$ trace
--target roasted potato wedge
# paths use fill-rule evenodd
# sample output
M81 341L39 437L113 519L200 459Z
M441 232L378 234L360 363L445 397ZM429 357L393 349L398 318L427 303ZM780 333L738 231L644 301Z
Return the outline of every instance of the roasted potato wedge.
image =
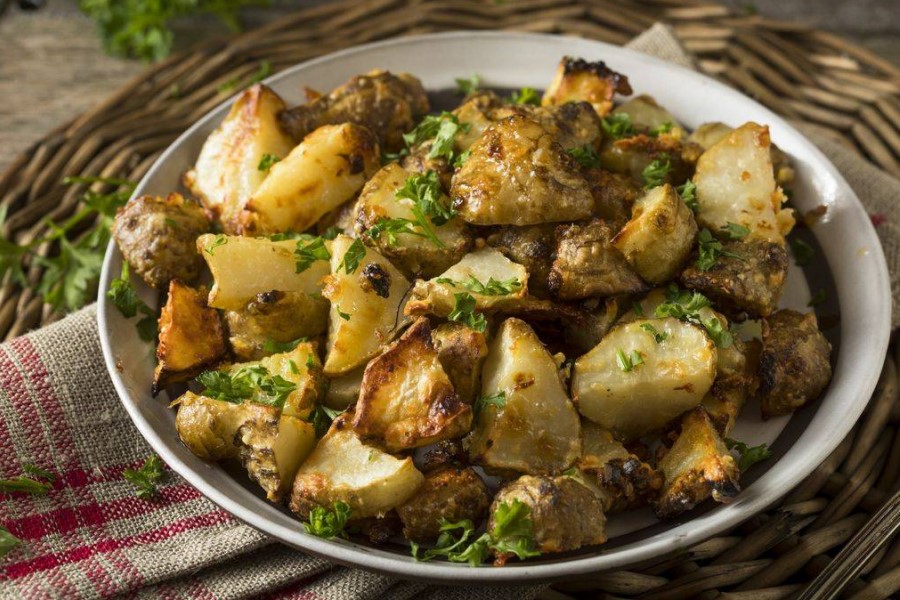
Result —
M358 401L365 369L365 365L346 373L329 379L329 383L324 401L324 405L335 410L343 410L347 408Z
M722 437L728 436L747 400L756 394L759 384L757 373L761 348L758 339L746 342L736 338L728 348L718 348L716 380L703 400L702 405Z
M581 452L580 422L576 411L566 393L557 363L527 324L518 319L511 318L503 321L492 343L482 371L482 397L496 397L502 393L501 400L482 403L468 449L474 462L494 471L514 471L536 474L560 472L572 465Z
M485 518L492 496L484 482L473 468L460 468L449 466L427 473L424 482L417 492L405 503L396 509L403 526L403 534L407 539L422 542L434 541L438 537L442 520L456 522L466 519L477 525Z
M372 248L368 248L349 237L340 234L333 242L331 261L331 275L327 277L323 295L331 302L325 371L329 377L344 374L361 365L377 353L406 322L402 310L402 304L410 285L407 279L385 258ZM342 264L347 253L358 254L358 267L349 274Z
M668 168L664 176L664 182L673 185L681 185L693 174L694 165L700 152L699 147L683 143L675 136L669 133L652 136L645 133L640 133L629 137L605 141L599 155L601 166L610 171L628 176L640 182L647 183L643 176L644 170L655 161L663 165L667 164Z
M715 345L700 327L671 318L632 321L614 327L593 350L576 360L572 384L573 396L581 414L625 439L635 439L661 428L672 419L698 405L712 384L716 373L717 350ZM645 324L654 329L643 328Z
M268 173L259 168L264 155L284 158L295 146L294 140L282 130L278 123L278 116L285 108L284 101L273 91L263 84L256 84L243 91L235 101L227 117L205 142L194 168L187 172L184 177L185 186L208 208L216 213L226 233L238 233L240 229L240 216L247 202L260 186Z
M159 289L165 289L174 278L187 283L197 280L203 266L203 260L196 250L195 239L210 230L210 223L204 210L195 202L185 199L181 194L173 193L165 197L141 196L131 200L117 212L113 225L113 236L124 258L131 268L136 273L150 286Z
M776 416L790 413L819 396L828 384L832 375L830 360L831 345L819 330L815 313L802 314L791 310L780 310L763 321L762 350L759 367L761 404L763 417L767 419Z
M631 219L612 240L612 244L625 258L637 274L650 283L660 284L677 276L692 250L698 230L693 214L672 186L665 184L650 190L633 204Z
M298 273L296 250L310 242L303 240L272 241L268 239L207 234L197 238L197 247L206 261L214 279L214 284L210 292L209 305L215 308L230 310L243 310L249 302L257 299L258 294L274 291L287 292L298 292L313 296L319 295L322 290L322 278L329 273L327 260L315 260L304 270Z
M294 481L290 505L291 510L304 520L308 519L310 511L317 506L330 507L338 500L349 505L354 519L381 516L404 503L413 496L424 481L424 476L415 467L410 457L398 459L375 447L362 443L351 428L352 414L344 413L336 418L328 432L301 466Z
M239 453L238 438L238 430L255 408L261 406L247 403L239 404L213 399L187 391L176 400L177 410L175 421L176 432L181 440L192 453L205 460L214 461L237 457Z
M310 295L303 292L288 292L272 291L260 293L242 309L224 312L231 347L236 359L243 361L258 360L272 353L267 347L288 343L301 338L312 338L320 335L327 331L329 304L321 295Z
M553 79L547 88L542 99L542 106L559 105L575 101L584 101L589 102L600 117L607 115L612 110L614 94L630 95L632 90L627 77L611 69L602 61L588 62L582 59L564 57L561 62Z
M307 419L317 403L322 402L327 384L317 352L316 344L309 342L301 342L293 350L268 356L256 363L266 368L270 374L277 375L294 384L297 388L288 395L283 407L283 414ZM242 363L232 367L232 369L250 365L255 363Z
M480 391L481 371L483 363L488 353L486 333L477 331L459 322L448 322L440 325L432 330L432 340L440 362L461 401L471 405Z
M660 461L658 466L665 478L664 489L655 506L655 511L660 518L670 518L691 509L710 496L718 502L727 502L739 492L738 478L739 474L736 462L717 433L715 427L702 407L697 407L684 416L681 423L681 431L672 447Z
M270 167L268 174L250 198L241 217L241 228L245 235L265 235L289 231L305 231L325 215L355 197L369 178L378 170L380 163L378 145L374 135L364 127L348 123L338 125L326 125L315 130L285 157Z
M217 311L207 306L205 293L173 280L169 285L169 292L159 320L159 342L156 350L157 364L154 373L153 390L158 391L170 383L187 381L205 369L223 360L227 354L224 329Z
M353 423L354 430L362 439L373 439L383 443L392 452L428 445L446 439L458 438L468 433L472 420L472 408L460 400L442 366L432 340L432 332L427 318L418 318L400 338L390 345L366 367Z

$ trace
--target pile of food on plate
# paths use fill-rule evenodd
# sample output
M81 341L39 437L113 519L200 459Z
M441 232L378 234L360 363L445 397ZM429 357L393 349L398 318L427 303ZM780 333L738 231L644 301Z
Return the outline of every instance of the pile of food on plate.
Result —
M209 461L239 460L272 502L287 504L313 534L329 538L359 532L378 544L405 537L415 558L497 563L604 543L607 515L648 506L661 518L677 516L709 498L725 503L739 491L740 472L767 453L728 438L743 405L757 397L764 418L790 413L819 395L831 379L830 348L813 315L777 308L788 269L786 237L795 223L783 189L793 172L764 125L707 123L690 132L648 95L616 105L613 96L633 94L627 78L601 63L565 58L543 96L527 87L507 97L478 89L476 79L460 81L467 93L455 110L434 115L418 78L376 70L292 109L265 84L242 92L183 180L190 194L134 198L116 217L114 234L126 262L121 286L132 272L167 296L159 318L155 392L166 389L174 399L177 435L194 454Z

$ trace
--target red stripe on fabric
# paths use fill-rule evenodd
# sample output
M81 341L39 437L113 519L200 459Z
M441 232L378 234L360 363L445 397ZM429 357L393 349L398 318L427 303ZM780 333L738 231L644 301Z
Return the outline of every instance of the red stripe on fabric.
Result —
M7 579L14 580L42 571L55 568L68 563L80 562L98 554L130 548L137 545L159 543L169 538L192 530L224 524L233 519L221 511L217 511L180 520L167 526L125 538L102 540L94 544L71 549L61 552L38 557L6 566Z
M202 580L198 579L194 579L188 586L186 590L187 596L193 600L216 600L216 595L207 588Z

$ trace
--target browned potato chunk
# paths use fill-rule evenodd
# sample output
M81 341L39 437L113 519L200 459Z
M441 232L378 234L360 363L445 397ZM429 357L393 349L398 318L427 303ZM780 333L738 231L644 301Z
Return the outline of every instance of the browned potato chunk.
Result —
M643 187L630 177L595 167L582 170L590 186L594 202L594 216L608 221L614 229L619 230L631 217L632 207L635 202L644 192Z
M612 108L615 94L631 95L632 91L627 77L611 69L602 61L592 62L570 57L563 57L554 78L547 88L542 99L542 106L557 105L575 101L585 101L591 104L599 116L604 117Z
M358 401L360 391L365 370L365 366L361 366L345 374L330 378L324 403L327 407L338 410L343 410L347 408Z
M589 421L583 420L582 425L583 452L577 466L580 471L595 478L595 482L601 492L604 512L617 512L647 505L657 497L663 481L662 475L651 466L629 451L616 439L611 432Z
M557 137L535 120L517 114L504 119L489 127L472 146L470 156L453 178L451 193L453 204L464 221L478 225L525 225L548 222L570 221L590 217L593 201L586 181L579 171L575 159L562 148Z
M601 166L613 172L627 175L639 181L644 181L642 174L645 168L653 162L668 163L670 167L663 180L673 185L680 185L691 176L698 151L691 145L684 145L672 134L662 134L658 136L643 134L633 136L620 139L605 143L600 155Z
M529 275L528 284L528 293L540 296L549 296L548 282L550 270L552 266L556 251L557 242L555 232L558 225L552 224L543 224L522 227L512 226L502 227L488 238L488 244L500 251L511 260L525 267Z
M420 542L433 541L438 537L442 518L455 523L466 518L477 526L483 519L491 502L491 496L485 483L472 468L458 468L449 466L427 474L423 484L412 498L396 509L403 526L403 535L410 540Z
M159 320L159 342L156 352L158 363L154 373L153 390L159 390L171 383L187 381L205 369L221 361L226 356L225 335L217 310L207 307L205 293L191 288L174 279L169 285L169 294Z
M682 418L681 431L673 446L660 461L658 467L664 473L665 481L663 492L656 504L655 511L660 518L670 518L691 509L710 496L718 502L727 502L739 492L738 478L739 473L735 459L730 454L704 409L698 406Z
M673 115L666 109L658 104L652 96L642 94L628 100L615 108L611 113L616 114L627 114L632 125L640 131L650 131L666 126L675 137L680 138L685 134L684 130Z
M486 335L458 322L449 322L438 326L432 332L432 339L440 362L461 401L471 405L480 389L481 369L488 352Z
M634 203L631 219L613 239L612 245L621 252L634 270L645 280L651 283L660 284L674 278L679 272L691 252L698 229L693 214L672 186L665 184L652 189Z
M598 304L597 308L589 310L577 304L557 302L535 298L528 296L518 302L504 306L501 312L506 315L518 317L541 331L548 331L555 335L561 330L567 342L584 352L596 346L614 323L618 313L618 302L611 298Z
M177 411L175 421L175 427L180 439L193 454L204 460L215 461L238 457L239 450L237 433L242 424L250 417L250 413L257 408L266 408L261 405L248 403L238 404L213 399L187 391L177 400Z
M780 244L749 238L722 242L723 252L709 270L703 272L692 262L679 277L685 287L700 292L712 300L723 313L736 317L745 312L753 317L770 315L777 307L787 273L788 261L786 252Z
M371 361L366 368L352 426L359 436L382 441L391 452L423 446L442 440L460 437L469 431L472 419L472 409L460 400L442 366L432 341L430 324L426 318L420 318L395 342L386 348L382 354Z
M199 276L204 262L195 247L195 239L209 230L210 224L204 211L199 205L177 193L171 193L167 197L141 196L133 199L118 211L113 226L113 235L126 262L149 286L164 290L171 280L178 279L184 282L192 282Z
M717 371L716 380L703 400L702 405L722 437L728 436L735 424L738 416L748 398L753 397L756 393L759 383L757 375L761 346L758 340L744 342L736 337L729 348L718 348Z
M830 360L831 346L818 328L815 313L802 314L791 310L781 310L763 321L763 345L759 368L762 411L764 419L790 413L818 396L828 384L832 375Z
M243 361L256 360L273 353L265 347L286 343L300 338L313 337L323 334L327 330L329 303L324 298L300 292L286 292L272 291L259 294L241 310L233 311L225 311L225 319L228 327L229 341L236 358Z
M399 151L404 145L402 134L414 128L418 119L429 111L428 99L420 81L415 77L406 73L395 74L380 70L374 70L366 74L356 76L326 96L318 97L307 104L282 112L279 116L280 123L298 142L315 129L326 124L352 123L365 126L374 132L383 146L389 151Z
M583 546L602 544L607 540L605 529L606 520L599 497L576 478L567 476L550 477L546 476L537 477L525 475L507 485L498 492L491 506L491 515L488 525L488 531L494 529L497 510L502 503L511 504L516 500L528 506L536 549L542 553L552 553L578 549Z
M556 297L565 300L574 300L597 296L638 293L646 289L646 284L631 269L624 257L612 244L613 232L607 223L598 218L585 224L573 224L560 227L558 231L558 243L556 255L549 277L549 288Z

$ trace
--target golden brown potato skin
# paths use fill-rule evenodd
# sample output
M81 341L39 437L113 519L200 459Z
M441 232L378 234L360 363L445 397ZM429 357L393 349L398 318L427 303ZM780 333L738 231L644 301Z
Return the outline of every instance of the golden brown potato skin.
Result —
M818 396L828 384L832 375L830 360L831 345L817 327L817 320L814 313L803 314L790 310L780 310L763 321L763 346L759 368L762 414L764 419L792 412Z
M449 466L426 474L425 481L411 499L396 509L403 526L403 533L407 539L419 542L433 541L438 537L442 518L452 522L469 519L477 526L485 516L492 498L487 487L472 467L460 468Z
M620 252L612 246L611 241L615 233L606 222L598 218L584 224L574 224L562 226L557 230L558 244L555 258L549 276L548 285L551 292L558 298L565 300L574 300L597 296L607 296L638 293L648 288L639 276L633 272Z
M542 105L562 105L574 101L588 101L600 117L604 116L613 108L613 99L616 93L630 95L632 90L627 77L611 69L602 61L592 62L567 56L562 58L555 77L548 87L542 99Z
M588 421L582 421L583 453L576 466L583 473L596 478L596 484L600 490L604 513L616 512L647 505L658 496L663 482L663 476L651 466L629 450L608 431Z
M159 320L159 341L156 351L158 363L154 373L153 389L155 393L170 383L186 381L225 358L227 352L224 329L217 311L207 306L206 292L193 289L174 279L169 285L169 293Z
M348 122L366 126L375 133L383 147L390 151L397 151L404 146L402 134L413 129L419 118L430 110L426 93L419 79L405 73L395 74L380 70L374 70L367 74L356 76L327 95L318 98L307 104L284 111L279 118L281 126L299 142L310 132L322 125Z
M259 294L241 310L225 312L230 344L236 357L243 361L257 360L271 353L264 350L266 342L286 343L302 337L315 337L324 333L327 328L329 304L324 298L310 296L301 292L288 292L272 291Z
M176 279L189 283L197 279L203 266L203 260L196 250L195 241L198 236L210 230L210 224L205 212L199 205L177 193L173 193L165 197L143 196L133 199L118 211L113 224L113 235L125 259L133 270L150 286L159 289L165 289L171 280Z
M605 525L606 520L599 497L590 489L573 477L565 476L533 476L525 475L503 487L496 495L490 509L491 515L488 525L488 531L493 529L495 512L502 503L511 503L516 499L530 507L536 548L542 553L562 552L579 548L583 546L601 544L606 541Z
M787 273L788 261L784 248L778 244L758 239L746 239L723 242L724 251L739 255L742 259L722 255L708 271L700 271L692 261L679 277L684 287L701 292L713 301L718 310L731 317L740 317L743 312L752 317L768 316L776 309Z

